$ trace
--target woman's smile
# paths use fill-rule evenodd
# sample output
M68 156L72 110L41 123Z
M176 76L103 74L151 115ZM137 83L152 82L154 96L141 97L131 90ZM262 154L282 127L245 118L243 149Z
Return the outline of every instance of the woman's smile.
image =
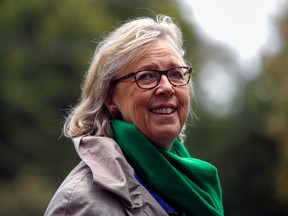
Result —
M169 105L162 104L158 105L150 109L151 112L155 114L169 115L170 114L176 111L176 106L172 105L173 104Z

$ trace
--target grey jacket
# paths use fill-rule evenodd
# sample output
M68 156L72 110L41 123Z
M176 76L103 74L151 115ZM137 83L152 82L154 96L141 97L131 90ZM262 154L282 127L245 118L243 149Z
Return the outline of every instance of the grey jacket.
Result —
M90 137L80 137L73 140L77 152L82 160L67 177L56 192L51 201L44 215L47 216L126 216L166 216L168 215L151 195L135 178L133 169L126 160L120 148L114 140L109 138L89 136Z

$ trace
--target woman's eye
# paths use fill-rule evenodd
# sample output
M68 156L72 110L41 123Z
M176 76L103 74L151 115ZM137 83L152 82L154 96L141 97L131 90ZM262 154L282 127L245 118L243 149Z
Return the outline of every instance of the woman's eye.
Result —
M155 73L151 72L141 72L143 73L139 73L136 78L141 81L141 80L145 81L143 80L147 80L155 78Z
M169 76L170 77L174 79L182 79L183 78L183 74L179 71L174 71L170 73Z

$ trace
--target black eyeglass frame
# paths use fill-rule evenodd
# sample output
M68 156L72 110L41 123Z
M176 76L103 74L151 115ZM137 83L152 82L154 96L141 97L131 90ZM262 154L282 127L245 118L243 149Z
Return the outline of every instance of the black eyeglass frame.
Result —
M134 77L134 79L138 87L142 89L152 89L159 85L159 84L161 80L161 75L165 75L170 83L171 85L176 86L184 86L188 84L190 80L192 72L192 67L184 66L177 66L179 67L175 67L165 70L145 69L133 72L132 72L117 79L113 81L112 82L113 85L115 85L119 82L126 79ZM160 75L155 86L147 88L144 88L139 85L137 80L136 79L136 74L144 71L151 71L158 72ZM170 80L168 76L168 72L172 70L177 69L177 68L181 69L187 69L189 74L189 76L186 83L184 84L173 84Z

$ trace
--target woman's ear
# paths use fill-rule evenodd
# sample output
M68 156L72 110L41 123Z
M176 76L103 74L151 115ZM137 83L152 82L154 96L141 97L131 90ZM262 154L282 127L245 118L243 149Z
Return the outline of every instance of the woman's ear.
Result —
M112 98L110 97L109 97L105 99L104 103L106 107L109 111L113 118L117 118L115 117L117 116L121 113L120 112L117 106L114 102Z
M111 97L107 97L104 102L105 105L108 110L111 110L111 108L116 106L116 105Z

